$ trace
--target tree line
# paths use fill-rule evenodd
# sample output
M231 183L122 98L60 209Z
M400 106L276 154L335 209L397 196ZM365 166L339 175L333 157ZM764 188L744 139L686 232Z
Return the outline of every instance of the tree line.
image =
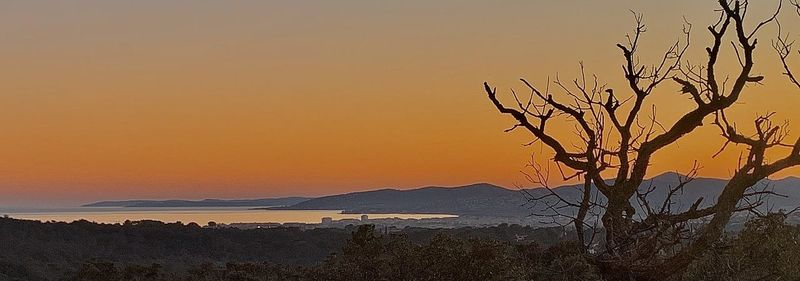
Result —
M583 257L582 247L574 235L565 235L561 228L537 229L515 225L502 225L495 227L442 230L409 228L397 233L386 233L370 225L353 226L346 229L259 229L249 230L202 228L194 224L170 224L148 221L119 225L97 224L82 221L70 223L47 223L2 219L0 223L0 242L3 250L0 254L0 280L119 281L215 280L238 281L292 280L301 281L345 281L400 280L421 281L450 280L604 280L597 268ZM673 276L669 280L800 280L800 226L787 224L783 214L771 214L747 222L740 232L727 235L715 242L711 250L691 263L686 269ZM531 236L522 241L517 238L525 235Z
M121 265L136 264L141 265L160 264L159 272L174 272L183 271L205 264L219 265L229 263L265 263L289 266L307 266L323 262L333 253L341 251L357 227L337 228L319 228L308 230L292 228L246 229L219 227L202 227L197 224L167 223L155 221L139 221L120 224L99 224L86 221L65 222L42 222L0 218L0 280L5 280L13 276L26 276L17 280L54 280L75 273L85 264L110 264ZM555 228L535 228L504 224L496 227L482 228L438 229L404 228L398 233L418 244L428 243L441 233L460 238L473 238L523 243L536 240L545 245L555 244L564 239L565 231ZM377 233L385 233L386 229L378 229Z

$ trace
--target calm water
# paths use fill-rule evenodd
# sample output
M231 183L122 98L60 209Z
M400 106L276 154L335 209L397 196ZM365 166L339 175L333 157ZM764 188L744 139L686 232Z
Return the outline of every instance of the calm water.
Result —
M342 214L337 210L251 210L245 207L176 208L123 208L119 207L107 208L94 207L90 208L80 208L5 210L0 209L0 215L8 215L13 218L46 221L60 221L69 222L82 219L100 223L121 223L127 220L156 220L166 222L174 222L179 221L185 223L194 222L203 225L210 221L221 223L263 223L267 222L286 223L290 222L309 223L319 223L323 217L330 217L336 220L343 219L358 219L362 214ZM371 219L386 218L432 218L455 217L451 215L423 214L367 214Z

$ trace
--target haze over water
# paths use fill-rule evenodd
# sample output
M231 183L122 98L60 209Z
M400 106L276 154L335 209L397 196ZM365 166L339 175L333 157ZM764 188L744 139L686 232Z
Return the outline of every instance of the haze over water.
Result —
M70 222L83 219L94 222L103 223L121 223L127 220L135 221L140 220L156 220L166 222L177 222L188 223L193 222L204 225L210 221L229 224L234 223L319 223L323 217L330 217L335 220L348 219L358 219L363 214L342 214L340 210L254 210L250 207L214 207L192 208L127 208L115 207L111 208L99 207L80 207L76 208L40 209L0 209L0 215L8 215L12 218L45 221L55 221ZM393 218L411 219L456 217L452 215L438 214L368 214L370 219Z

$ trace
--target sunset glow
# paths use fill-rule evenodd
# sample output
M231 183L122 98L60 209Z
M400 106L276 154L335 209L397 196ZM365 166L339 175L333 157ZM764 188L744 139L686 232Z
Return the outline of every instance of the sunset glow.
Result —
M532 138L523 132L503 133L515 123L492 107L481 87L484 80L496 85L504 100L511 101L509 88L524 91L521 76L545 88L548 78L569 81L579 76L579 61L617 92L627 95L620 67L624 60L616 46L634 26L630 8L644 14L648 30L643 39L643 61L653 61L678 38L685 18L693 24L689 61L703 63L709 38L706 27L715 21L714 1L628 1L577 2L559 1L241 1L234 3L213 1L134 1L5 2L0 5L0 127L0 205L72 205L103 199L159 198L246 198L296 195L313 196L388 187L452 186L485 181L507 187L530 186L519 173L531 157L546 164L552 152L539 145L522 146ZM780 62L770 44L778 32L771 25L760 34L755 72L766 77L762 86L748 86L741 103L731 108L731 117L748 130L756 114L775 111L779 120L791 120L792 140L800 135L800 92L781 75ZM658 155L648 173L688 170L695 159L702 165L702 176L727 177L736 166L739 153L734 148L712 159L724 142L715 126L704 126ZM659 120L667 126L694 105L669 81L652 96ZM780 22L793 39L800 35L800 21L788 12ZM753 7L750 16L757 18L770 14L774 4ZM551 128L563 135L573 132L570 124ZM554 167L551 185L563 184ZM720 66L737 66L728 54ZM796 167L783 172L780 177L799 174Z

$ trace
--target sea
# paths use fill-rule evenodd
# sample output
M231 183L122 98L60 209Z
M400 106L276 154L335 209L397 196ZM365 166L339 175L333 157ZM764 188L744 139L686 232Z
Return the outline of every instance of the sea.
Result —
M323 217L329 217L335 220L348 219L358 219L363 215L367 215L371 219L397 218L408 219L441 218L456 217L452 215L440 214L343 214L341 210L262 210L249 207L193 207L183 208L165 207L151 208L101 207L76 207L72 208L50 208L0 209L0 216L6 216L17 219L48 221L70 222L78 220L85 220L98 223L122 223L127 220L133 221L142 220L155 220L165 222L177 222L188 223L193 222L202 225L212 222L228 224L233 223L320 223Z

